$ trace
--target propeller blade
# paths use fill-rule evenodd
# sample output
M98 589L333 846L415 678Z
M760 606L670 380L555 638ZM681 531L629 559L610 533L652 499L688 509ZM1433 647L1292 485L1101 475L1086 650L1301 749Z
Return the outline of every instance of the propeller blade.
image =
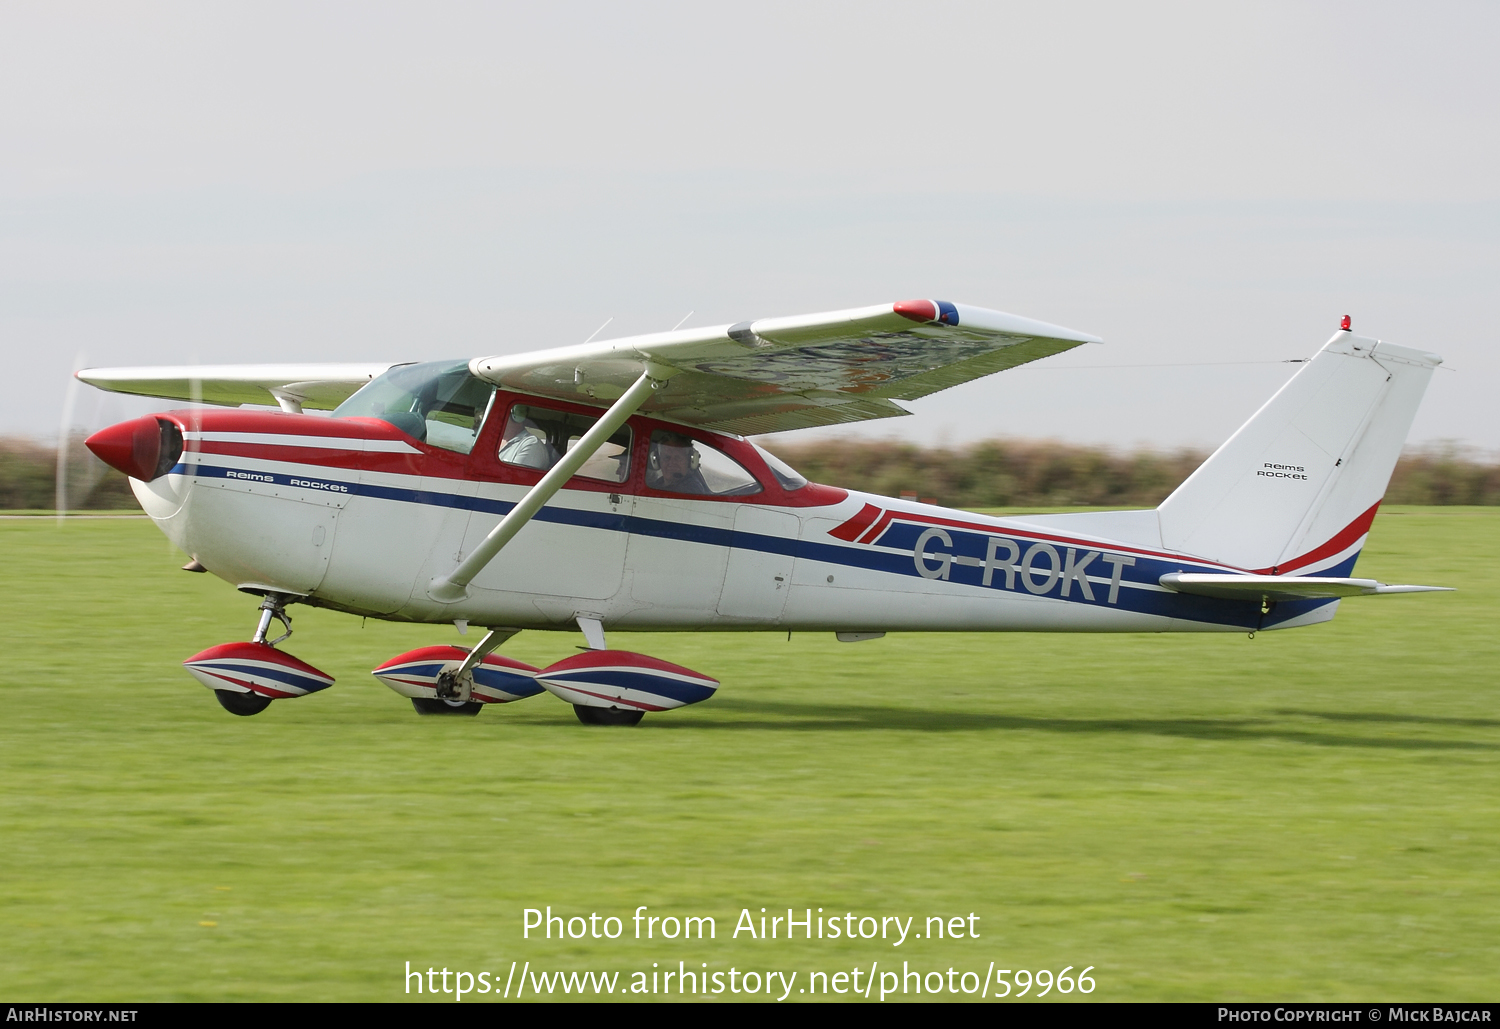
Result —
M60 526L65 519L68 506L68 461L72 427L80 383L75 374L87 366L85 354L80 350L75 356L73 367L65 392L56 450L55 503L57 521Z

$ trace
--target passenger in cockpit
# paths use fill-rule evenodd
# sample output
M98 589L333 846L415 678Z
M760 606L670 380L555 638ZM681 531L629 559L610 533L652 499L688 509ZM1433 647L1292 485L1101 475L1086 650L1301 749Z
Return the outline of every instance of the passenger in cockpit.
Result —
M512 412L506 428L506 436L498 455L501 462L538 470L548 470L560 459L557 449L547 442L545 429L527 416L526 409L518 405Z

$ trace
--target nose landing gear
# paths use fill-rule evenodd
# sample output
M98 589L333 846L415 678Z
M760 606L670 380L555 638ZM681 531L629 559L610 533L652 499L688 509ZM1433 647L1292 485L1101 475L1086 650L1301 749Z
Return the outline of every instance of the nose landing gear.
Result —
M293 698L322 690L333 684L334 678L289 654L277 650L276 646L292 634L290 618L284 608L292 598L288 595L268 592L264 595L257 627L251 642L229 643L210 648L183 662L190 674L214 693L218 702L226 711L239 716L250 716L264 711L272 700ZM273 618L281 622L285 632L274 640L266 639Z
M267 592L259 609L260 613L258 624L252 639L253 643L264 643L273 647L289 638L293 633L290 616L285 611L286 599L284 595ZM281 622L286 631L274 640L265 640L273 617Z

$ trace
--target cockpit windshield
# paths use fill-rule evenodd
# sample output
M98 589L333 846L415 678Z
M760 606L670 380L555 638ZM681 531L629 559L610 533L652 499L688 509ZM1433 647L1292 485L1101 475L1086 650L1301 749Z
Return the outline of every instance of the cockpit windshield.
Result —
M763 448L756 444L752 443L759 455L765 462L784 490L789 491L794 491L808 485L808 480L783 461Z
M441 361L397 366L380 375L350 397L333 412L333 417L369 417L383 420L421 442L467 455L472 450L496 388L472 376L465 361Z

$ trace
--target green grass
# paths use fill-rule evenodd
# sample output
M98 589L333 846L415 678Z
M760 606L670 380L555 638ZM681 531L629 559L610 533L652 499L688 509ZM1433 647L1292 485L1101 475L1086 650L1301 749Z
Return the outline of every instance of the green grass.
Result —
M1095 966L1096 999L1493 999L1500 990L1500 714L1495 705L1500 652L1500 509L1406 508L1380 514L1358 574L1460 587L1460 593L1349 600L1333 624L1256 636L909 635L844 646L823 635L613 635L611 641L721 676L718 698L626 730L587 729L549 695L466 719L420 719L367 670L416 644L458 641L452 628L396 626L297 609L290 651L339 677L335 688L248 719L230 717L178 665L202 647L249 636L255 603L212 577L178 572L183 559L147 521L0 520L0 623L7 652L0 679L0 993L13 1000L402 999L402 963L505 974L514 958L547 969L636 969L707 961L712 969L830 970L906 960L922 970ZM741 907L907 916L978 913L981 939L905 943L727 940ZM521 909L548 905L568 913L716 914L716 942L521 940ZM571 652L576 636L525 632L505 650L540 665Z
M114 518L146 518L138 507L126 509L67 510L64 516L68 518L94 519L103 517ZM44 517L56 518L58 512L54 509L0 509L0 519Z

